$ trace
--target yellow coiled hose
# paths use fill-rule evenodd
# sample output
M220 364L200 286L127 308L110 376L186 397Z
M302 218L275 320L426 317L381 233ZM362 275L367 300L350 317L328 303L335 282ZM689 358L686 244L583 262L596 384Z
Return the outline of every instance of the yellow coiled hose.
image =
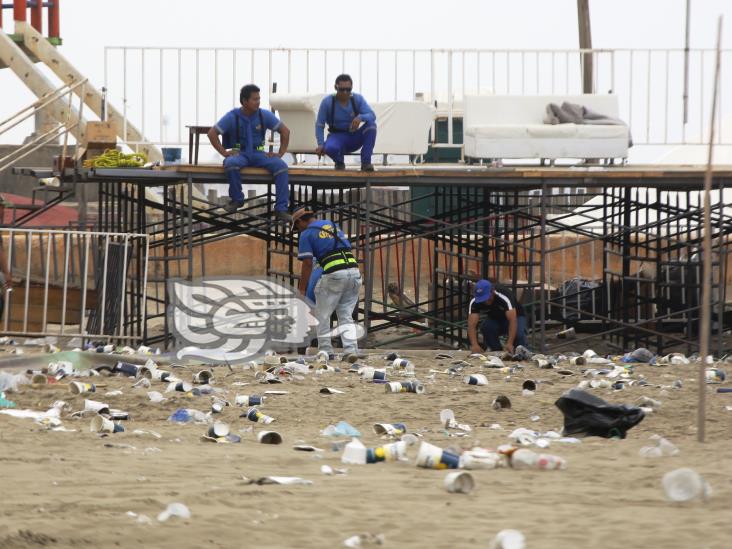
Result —
M102 168L135 167L143 167L148 161L147 156L143 153L136 153L126 154L114 149L106 149L102 155L84 161L82 165L86 168Z

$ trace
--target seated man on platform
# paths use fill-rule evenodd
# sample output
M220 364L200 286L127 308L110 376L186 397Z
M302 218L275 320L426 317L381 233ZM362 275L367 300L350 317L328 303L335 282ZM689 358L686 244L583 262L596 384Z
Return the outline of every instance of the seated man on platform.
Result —
M325 154L334 161L336 170L345 170L344 155L361 149L361 170L368 172L375 171L371 159L377 135L376 120L375 114L361 94L352 93L353 83L351 77L347 74L341 74L336 78L335 85L336 93L325 97L320 105L316 122L315 132L318 145L315 152L319 157ZM324 131L326 123L328 124L328 138L324 141Z
M511 291L501 286L493 286L489 280L481 279L476 284L474 291L474 299L469 303L468 332L472 353L482 353L484 349L479 344L477 335L479 324L483 334L485 346L492 351L499 351L503 349L513 354L517 345L527 347L526 334L526 320L523 309ZM506 343L502 346L499 339L500 335L506 335Z
M228 213L233 213L244 206L244 199L240 169L246 167L261 167L267 169L274 177L276 191L275 214L277 222L289 222L290 218L287 212L289 196L288 166L282 159L288 148L290 131L272 112L260 108L260 90L255 84L248 84L241 88L240 95L241 108L234 109L225 114L208 133L211 144L224 158L224 166L229 185L230 202L223 209ZM267 129L280 132L280 146L278 153L265 153L265 137ZM220 134L223 138L223 145L219 138Z

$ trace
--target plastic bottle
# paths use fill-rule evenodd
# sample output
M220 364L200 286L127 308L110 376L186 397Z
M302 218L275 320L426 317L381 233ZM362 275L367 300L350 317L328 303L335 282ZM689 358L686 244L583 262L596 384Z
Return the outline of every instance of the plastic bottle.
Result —
M705 501L711 493L709 486L703 478L695 471L689 468L681 468L669 472L664 475L662 481L662 485L666 495L671 501L682 502L690 501L700 497Z

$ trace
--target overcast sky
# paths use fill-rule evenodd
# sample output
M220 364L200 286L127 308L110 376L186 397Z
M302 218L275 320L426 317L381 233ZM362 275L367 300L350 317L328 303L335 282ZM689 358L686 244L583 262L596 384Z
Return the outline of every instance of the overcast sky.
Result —
M313 3L300 0L281 0L269 3L226 0L63 0L61 17L62 52L99 87L103 82L104 46L199 47L277 47L426 48L541 49L577 48L578 44L576 0L428 0L418 1L370 0L359 5L354 3ZM590 0L593 48L682 48L684 43L684 22L685 0ZM691 43L693 48L714 47L717 14L727 16L722 44L732 48L732 0L692 0ZM4 101L0 111L0 119L34 99L10 71L0 71L0 87ZM5 10L5 31L11 31L10 11Z

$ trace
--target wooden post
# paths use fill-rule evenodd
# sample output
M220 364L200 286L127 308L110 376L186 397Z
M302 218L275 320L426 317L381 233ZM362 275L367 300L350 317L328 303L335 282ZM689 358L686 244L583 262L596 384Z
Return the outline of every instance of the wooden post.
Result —
M60 0L51 0L51 4L48 9L48 13L49 29L48 36L51 38L60 38Z
M577 0L579 40L579 47L583 50L592 50L591 29L589 6L589 0ZM583 82L583 93L594 93L593 64L593 53L586 53L581 56L581 66Z
M684 124L688 123L688 107L689 85L689 63L690 41L690 0L686 0L686 10L685 33L684 62L684 77L683 100L683 122Z
M14 0L13 6L14 20L17 21L26 21L27 9L27 0Z
M706 368L707 364L706 359L709 352L711 333L711 289L712 267L711 212L710 195L712 188L712 169L715 121L718 97L721 47L722 16L719 16L718 21L715 70L709 132L708 155L704 184L704 228L702 251L703 266L702 273L702 294L700 328L699 334L701 363L699 367L698 378L699 387L698 404L698 442L705 442L705 430ZM721 191L719 197L720 205L720 216L724 207Z

